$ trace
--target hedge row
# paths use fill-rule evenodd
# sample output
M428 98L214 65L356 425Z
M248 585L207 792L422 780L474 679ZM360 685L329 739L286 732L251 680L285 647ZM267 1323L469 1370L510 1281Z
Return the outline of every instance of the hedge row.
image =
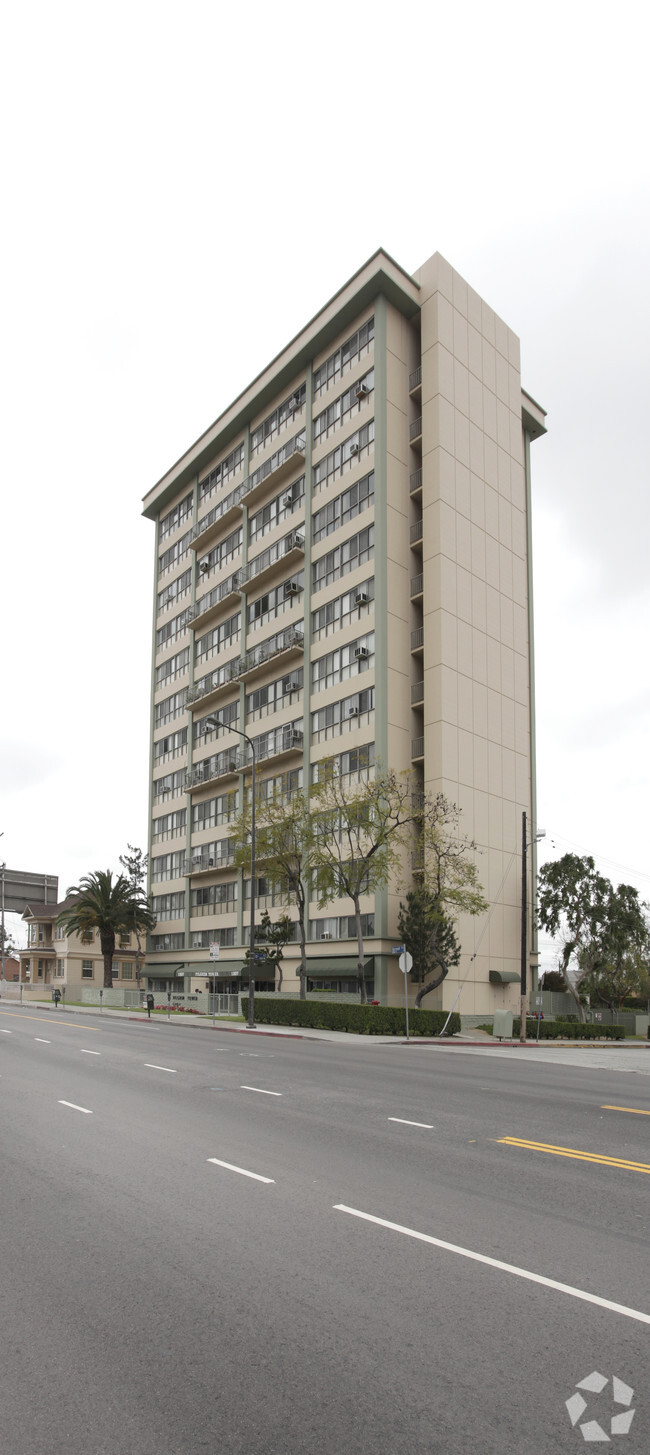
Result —
M346 1003L269 999L255 997L255 1021L261 1024L287 1025L365 1034L406 1036L405 1012L403 1008ZM447 1018L447 1012L422 1009L409 1009L409 1033L414 1036L436 1036L440 1034ZM447 1037L461 1031L460 1015L452 1013L446 1032ZM248 996L242 996L242 1010L244 1017L248 1017Z
M585 1040L604 1039L620 1040L625 1038L624 1027L585 1023L554 1020L543 1020L539 1022L540 1039L556 1039L554 1038ZM530 1019L527 1023L527 1040L537 1039L537 1022ZM520 1032L520 1019L516 1017L513 1021L513 1038L518 1039Z

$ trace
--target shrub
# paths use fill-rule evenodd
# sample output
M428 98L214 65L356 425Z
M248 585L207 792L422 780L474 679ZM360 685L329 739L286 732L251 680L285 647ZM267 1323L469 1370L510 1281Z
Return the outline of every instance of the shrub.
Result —
M566 1021L562 1021L559 1017L554 1020L544 1020L539 1022L540 1031L539 1039L565 1039L588 1040L600 1039L621 1040L625 1037L624 1027ZM518 1040L520 1032L520 1019L516 1017L513 1021L513 1038ZM536 1023L534 1030L527 1028L528 1040L537 1039L537 1028Z
M399 1007L293 1000L255 999L255 1020L259 1024L291 1025L309 1028L326 1029L363 1034L406 1036L405 1010ZM436 1036L440 1034L447 1018L447 1012L413 1008L409 1013L409 1031L412 1036ZM461 1031L460 1015L452 1013L445 1035L450 1036ZM248 1015L248 996L242 996L242 1009L245 1019Z

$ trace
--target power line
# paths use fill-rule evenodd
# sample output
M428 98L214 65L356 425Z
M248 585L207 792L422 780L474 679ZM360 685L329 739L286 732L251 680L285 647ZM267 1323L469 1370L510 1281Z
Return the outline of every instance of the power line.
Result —
M650 873L638 869L615 861L607 856L556 833L547 833L547 841L554 845L555 840L572 848L580 850L583 854L587 854L605 864L642 879L647 880L650 884Z

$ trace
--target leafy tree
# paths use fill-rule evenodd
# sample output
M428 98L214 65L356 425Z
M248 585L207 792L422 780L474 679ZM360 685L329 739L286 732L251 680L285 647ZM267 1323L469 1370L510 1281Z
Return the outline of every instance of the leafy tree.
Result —
M140 848L127 843L127 849L131 852L119 856L119 860L134 891L140 896L147 877L148 856ZM142 948L140 935L141 931L136 919L134 919L133 930L136 936L137 948L135 967L137 987L140 988Z
M142 932L155 926L155 917L146 898L125 875L119 875L114 882L112 872L108 870L89 874L83 877L78 885L67 889L65 905L56 922L63 926L67 934L76 933L83 939L94 929L98 929L104 964L104 988L112 987L112 965L117 935L129 933L136 925Z
M461 947L456 934L455 922L460 914L478 915L487 911L488 905L479 882L477 867L472 857L476 850L476 843L460 833L460 810L443 793L426 796L419 833L423 857L423 880L406 896L406 904L401 904L398 930L414 959L412 978L420 985L415 1006L420 1007L424 997L439 986L460 959Z
M283 976L282 972L283 948L292 939L294 928L294 923L288 915L284 914L275 923L271 919L266 909L259 924L256 927L256 941L264 944L266 965L272 965L274 973L274 983L276 972L278 978L277 989L281 992ZM246 950L245 959L250 974L251 951L250 946Z
M421 986L416 998L416 1006L420 1007L423 996L440 984L447 974L450 967L459 964L461 948L456 936L453 924L440 907L436 896L423 883L407 893L405 903L400 904L398 931L400 938L413 959L411 974L412 981Z
M606 916L600 939L600 955L597 965L586 973L581 982L581 989L594 995L598 1002L605 1003L613 1010L619 1008L627 995L642 993L647 983L650 946L650 931L646 914L647 906L639 900L638 892L632 885L620 884L616 889L609 884L606 902Z
M300 999L306 999L307 968L306 957L306 922L309 900L309 885L314 862L314 838L308 800L302 790L286 794L279 791L268 798L256 793L256 844L255 857L270 885L284 894L296 906L300 955ZM245 806L233 825L235 865L245 870L250 869L250 844L251 822L249 804Z
M566 988L573 997L580 1020L584 1022L585 1016L579 993L582 979L599 968L603 959L603 933L606 925L609 882L596 870L593 858L567 853L560 859L542 866L538 878L538 921L540 926L560 941L558 968Z
M0 955L4 947L4 958L14 956L19 952L11 932L7 927L0 924Z

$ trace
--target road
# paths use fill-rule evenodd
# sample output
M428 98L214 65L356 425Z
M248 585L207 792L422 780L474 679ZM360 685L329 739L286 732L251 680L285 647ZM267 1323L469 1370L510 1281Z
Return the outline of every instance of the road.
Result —
M612 1436L626 1455L650 1450L649 1338L650 1079L620 1070L534 1059L535 1052L479 1055L454 1047L346 1044L235 1033L156 1020L140 1023L7 1007L0 1009L1 1182L0 1449L8 1455L319 1455L423 1455L431 1452L539 1455L583 1449L587 1433L635 1409L629 1433ZM586 1409L573 1428L564 1403L594 1370L609 1378L605 1391L584 1393ZM627 1402L612 1403L612 1376L617 1376Z

